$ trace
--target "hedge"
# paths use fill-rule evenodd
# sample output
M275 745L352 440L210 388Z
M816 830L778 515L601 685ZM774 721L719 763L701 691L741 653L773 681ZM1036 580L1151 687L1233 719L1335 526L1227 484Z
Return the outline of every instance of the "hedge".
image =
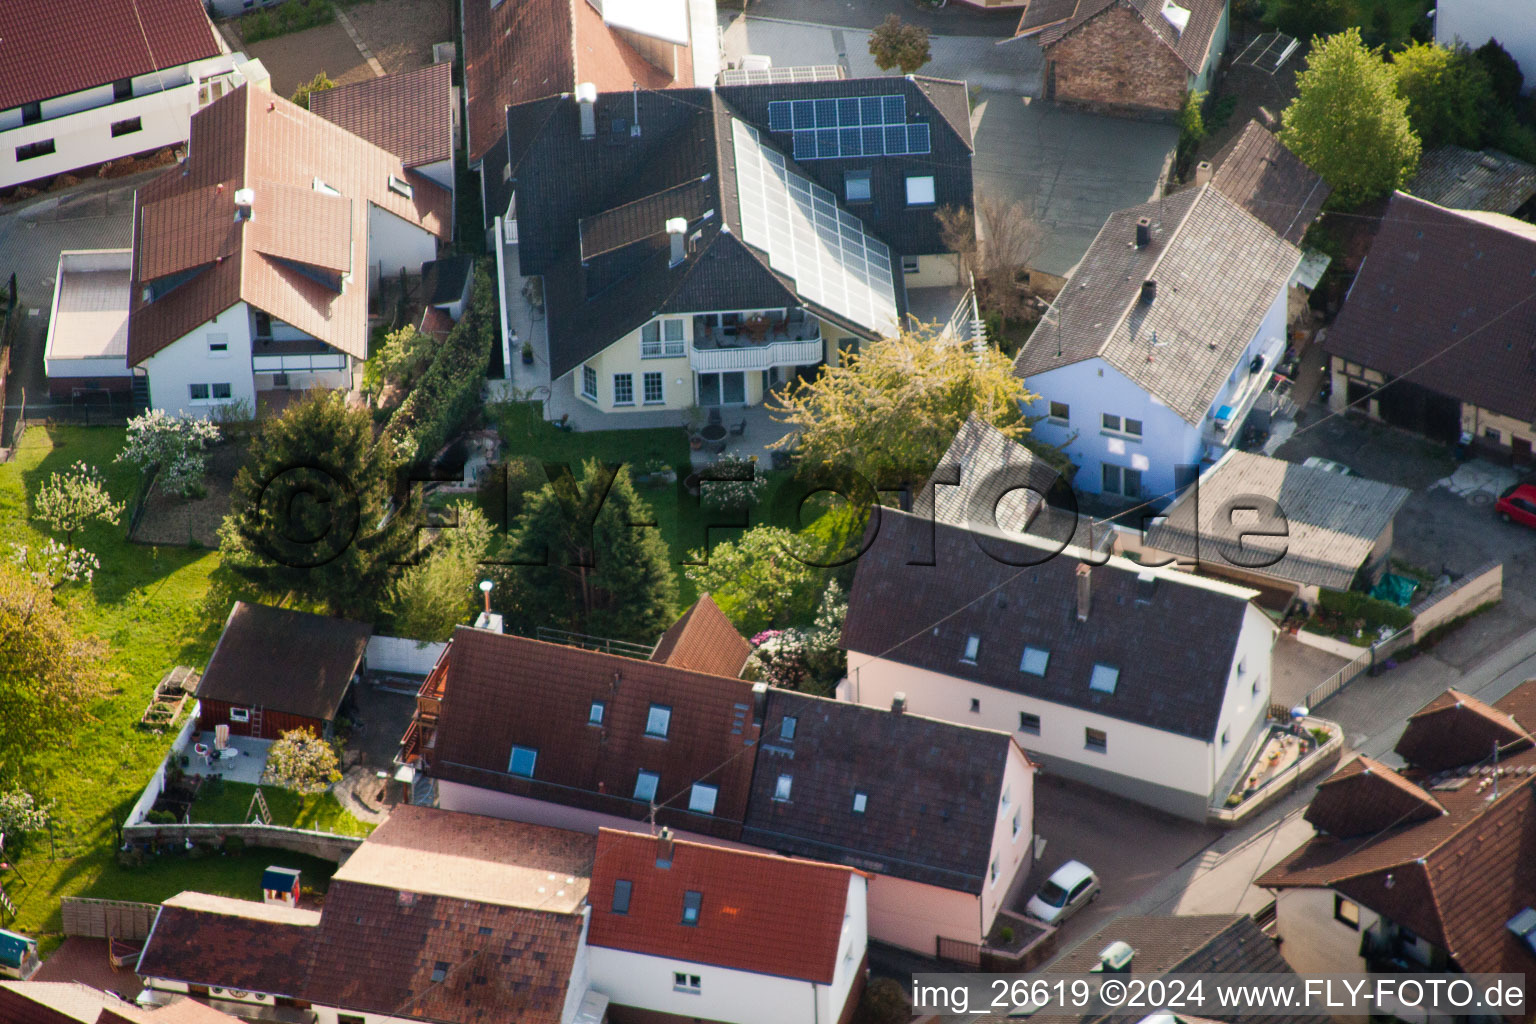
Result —
M458 429L468 422L479 406L493 345L497 339L498 304L491 278L483 261L475 269L471 298L465 311L405 399L398 405L385 430L386 439L401 445L401 454L407 463L417 463L434 455Z
M1415 616L1409 609L1376 599L1363 592L1320 590L1318 604L1320 611L1341 620L1344 627L1363 620L1366 631L1375 631L1384 625L1398 630L1411 626Z
M238 23L240 36L248 44L325 24L334 20L335 12L328 0L286 0L276 6L253 11L242 16Z

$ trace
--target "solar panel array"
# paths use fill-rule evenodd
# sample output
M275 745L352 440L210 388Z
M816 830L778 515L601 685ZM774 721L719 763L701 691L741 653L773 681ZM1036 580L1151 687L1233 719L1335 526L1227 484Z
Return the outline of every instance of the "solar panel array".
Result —
M890 251L884 244L866 234L861 220L838 207L832 193L788 169L784 156L765 144L758 131L738 120L733 120L733 139L743 238L747 243L767 252L771 268L794 279L797 294L855 323L875 331L891 331L897 320Z
M797 160L928 154L931 150L930 126L926 123L907 123L906 96L885 95L771 102L768 106L770 131L791 132L793 156Z
M786 84L834 80L845 78L843 69L839 64L758 68L735 68L722 70L719 83L723 86L741 85Z

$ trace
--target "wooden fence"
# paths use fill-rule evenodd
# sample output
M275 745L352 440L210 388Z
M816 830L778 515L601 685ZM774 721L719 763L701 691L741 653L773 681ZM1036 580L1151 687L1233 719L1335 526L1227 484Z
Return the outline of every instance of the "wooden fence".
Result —
M160 905L121 901L67 897L62 900L63 930L66 935L101 939L112 938L135 940L147 938Z

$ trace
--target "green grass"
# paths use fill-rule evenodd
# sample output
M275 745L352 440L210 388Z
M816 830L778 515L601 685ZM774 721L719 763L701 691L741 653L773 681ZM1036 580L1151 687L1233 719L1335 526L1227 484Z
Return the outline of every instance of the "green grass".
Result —
M1351 13L1349 24L1360 27L1362 34L1369 39L1373 33L1377 6L1386 8L1390 29L1390 36L1384 42L1391 44L1399 44L1408 42L1410 28L1433 4L1433 0L1350 0ZM1267 0L1268 21L1272 24L1279 0Z
M218 555L210 551L134 545L125 539L125 526L97 524L83 531L76 541L97 554L103 567L89 584L67 584L58 593L73 620L111 645L104 674L109 690L65 735L21 750L0 750L4 781L18 779L41 799L54 802L52 837L39 833L8 844L26 883L10 872L0 876L19 908L15 928L44 936L60 929L59 900L70 895L133 899L142 886L159 886L168 895L189 886L170 873L159 883L120 868L112 861L115 830L166 753L171 734L155 735L137 724L159 678L175 664L204 665L225 613L205 605ZM32 428L22 436L15 459L0 466L0 539L35 545L47 538L27 517L31 497L48 475L80 460L100 467L114 496L127 501L139 483L137 470L111 461L124 442L121 428Z
M274 786L262 786L265 800L272 817L270 824L356 836L365 836L373 830L374 824L360 820L340 805L333 793L300 794ZM244 783L225 782L214 796L200 794L189 811L193 822L242 823L247 821L256 786Z

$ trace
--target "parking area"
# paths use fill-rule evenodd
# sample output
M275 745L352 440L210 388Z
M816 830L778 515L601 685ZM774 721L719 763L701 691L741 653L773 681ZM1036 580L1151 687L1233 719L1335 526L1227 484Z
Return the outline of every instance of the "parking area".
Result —
M1021 912L1026 902L1053 871L1069 860L1077 859L1093 869L1103 884L1099 898L1061 927L1058 942L1063 951L1127 909L1163 879L1225 834L1219 830L1169 816L1097 789L1043 773L1035 781L1035 834L1045 841L1045 850L1010 908Z

